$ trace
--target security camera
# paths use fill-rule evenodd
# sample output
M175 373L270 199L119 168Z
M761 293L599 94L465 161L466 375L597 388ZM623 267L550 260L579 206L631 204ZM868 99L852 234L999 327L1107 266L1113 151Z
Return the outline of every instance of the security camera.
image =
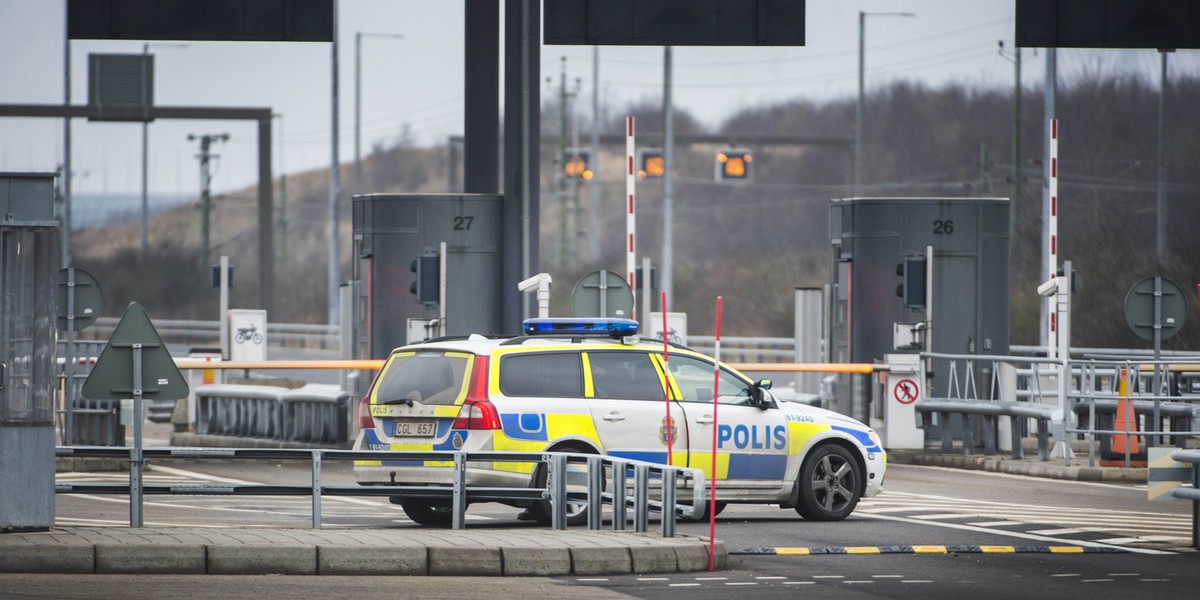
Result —
M1052 278L1047 281L1039 285L1037 289L1038 294L1044 297L1052 297L1058 292L1058 278Z

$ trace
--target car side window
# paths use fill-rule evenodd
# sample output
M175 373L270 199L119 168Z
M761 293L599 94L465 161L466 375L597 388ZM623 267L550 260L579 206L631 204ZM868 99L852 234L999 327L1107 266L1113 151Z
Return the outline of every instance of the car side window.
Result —
M502 357L500 365L500 379L499 384L501 392L507 396L546 397L557 397L578 398L582 397L582 371L580 363L580 355L576 352L536 353L511 355Z
M713 363L688 356L671 354L667 363L668 369L675 381L684 402L694 402L711 403L713 399ZM749 404L749 387L747 383L722 368L718 377L718 404Z
M665 392L660 374L650 355L644 352L616 351L587 352L595 398L603 399L652 400L663 400Z

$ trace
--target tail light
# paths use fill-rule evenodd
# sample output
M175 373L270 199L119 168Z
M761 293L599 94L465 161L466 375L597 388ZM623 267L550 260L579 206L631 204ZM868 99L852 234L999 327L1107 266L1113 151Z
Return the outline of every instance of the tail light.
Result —
M452 426L455 429L492 430L501 429L499 414L494 404L490 402L488 394L488 371L489 360L486 356L475 356L469 387L462 407Z
M359 429L370 429L374 427L374 422L371 415L369 397L361 400L358 406L358 425Z

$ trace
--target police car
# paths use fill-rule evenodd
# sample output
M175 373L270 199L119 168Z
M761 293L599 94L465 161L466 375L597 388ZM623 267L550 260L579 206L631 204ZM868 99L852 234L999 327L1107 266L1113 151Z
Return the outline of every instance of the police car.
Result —
M703 469L706 478L717 477L717 512L727 503L766 503L794 509L807 520L834 521L848 517L862 497L880 493L887 459L876 432L860 422L830 411L778 399L771 395L769 379L756 382L723 364L715 375L713 358L683 347L671 347L665 356L661 342L637 341L637 321L532 319L522 324L525 335L497 339L478 335L425 342L393 350L359 407L360 430L354 450L556 452L601 454L666 464L669 450L672 465ZM355 461L355 480L362 485L451 485L453 478L452 462ZM528 463L469 463L466 475L469 485L500 487L544 486L544 471ZM452 521L449 500L399 495L393 498L417 524L444 526ZM525 508L538 521L549 523L550 507L543 500ZM586 523L585 509L578 507L567 517L570 524ZM668 391L671 399L670 422L665 410ZM719 410L714 410L714 380ZM711 472L716 451L716 473Z

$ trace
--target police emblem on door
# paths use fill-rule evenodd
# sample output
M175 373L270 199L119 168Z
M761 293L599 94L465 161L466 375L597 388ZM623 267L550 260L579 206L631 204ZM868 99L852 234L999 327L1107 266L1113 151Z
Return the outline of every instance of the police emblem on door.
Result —
M660 441L664 446L669 445L673 445L677 438L678 430L674 420L667 417L664 417L661 421L659 429L659 433ZM669 439L670 444L667 443Z

